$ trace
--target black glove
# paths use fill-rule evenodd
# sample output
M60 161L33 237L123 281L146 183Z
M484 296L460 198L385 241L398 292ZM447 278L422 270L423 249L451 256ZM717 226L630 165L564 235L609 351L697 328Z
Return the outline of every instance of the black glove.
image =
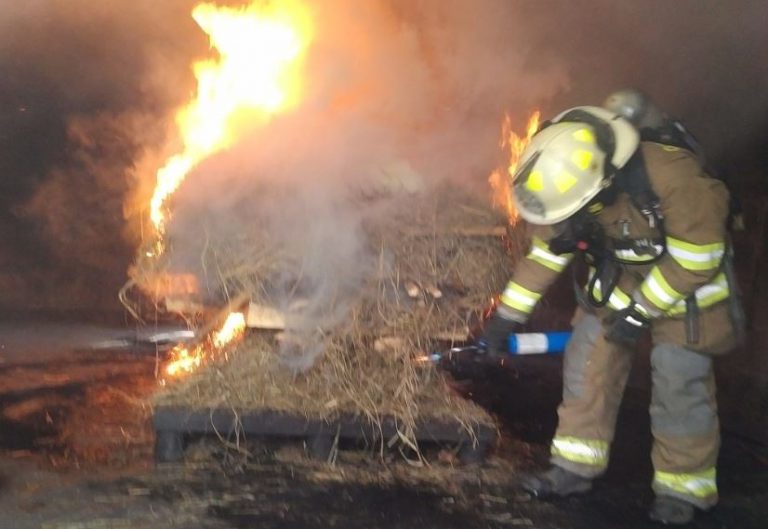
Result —
M605 337L607 341L619 344L631 348L635 348L644 331L650 327L650 320L638 310L634 302L629 307L615 312L608 317L605 321L608 325Z
M504 306L500 305L490 318L486 321L483 330L482 336L479 341L479 344L485 347L489 355L496 356L502 356L508 354L508 341L509 335L515 332L521 327L521 323L512 319L507 314Z

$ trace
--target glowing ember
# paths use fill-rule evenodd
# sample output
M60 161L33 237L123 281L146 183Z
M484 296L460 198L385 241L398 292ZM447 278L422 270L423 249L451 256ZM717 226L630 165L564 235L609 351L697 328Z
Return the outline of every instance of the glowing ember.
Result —
M151 200L150 217L161 241L167 216L166 201L178 188L190 170L207 157L231 145L244 124L258 122L277 112L295 106L300 94L300 65L312 35L306 7L297 0L284 0L277 2L254 1L249 6L240 8L221 7L206 3L196 5L191 16L209 36L212 47L218 51L218 59L203 60L194 64L194 72L198 82L196 98L176 114L176 120L183 147L183 151L171 157L157 173L157 184ZM158 241L158 247L162 252L162 242Z
M506 114L502 127L502 134L500 144L502 149L509 150L510 159L508 169L494 171L489 179L493 192L493 203L495 207L502 208L507 214L510 224L515 224L518 215L513 203L509 178L515 174L521 154L539 128L540 120L540 111L536 110L529 117L524 135L519 135L513 131L510 117Z
M165 367L165 373L171 377L193 372L202 365L213 359L235 342L243 337L246 326L245 314L238 312L234 312L229 314L226 320L220 329L214 332L203 341L190 349L187 345L180 344L173 348L170 354L171 359Z

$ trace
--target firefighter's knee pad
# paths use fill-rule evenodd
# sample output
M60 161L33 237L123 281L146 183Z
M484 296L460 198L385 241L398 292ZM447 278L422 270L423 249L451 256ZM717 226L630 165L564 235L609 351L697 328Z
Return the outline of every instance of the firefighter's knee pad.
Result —
M585 313L580 317L573 330L573 334L566 348L563 367L564 373L564 396L566 400L579 397L583 394L585 381L585 373L590 356L596 343L600 338L603 332L602 322L596 316Z
M684 436L705 434L716 428L717 423L713 390L712 359L705 355L691 351L681 346L669 344L661 344L654 347L651 356L653 391L650 412L654 428L666 434Z

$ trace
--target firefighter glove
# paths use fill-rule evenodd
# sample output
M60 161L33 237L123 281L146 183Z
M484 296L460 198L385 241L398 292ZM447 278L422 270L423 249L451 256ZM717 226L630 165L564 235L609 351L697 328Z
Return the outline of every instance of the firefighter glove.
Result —
M636 347L638 342L644 331L650 327L650 321L647 316L640 312L635 303L632 303L629 307L615 312L606 319L607 329L605 337L607 341L619 344L632 348Z
M521 323L512 318L502 303L496 310L490 318L485 323L480 341L480 344L486 348L488 354L495 356L505 355L508 351L508 343L509 335L520 329Z

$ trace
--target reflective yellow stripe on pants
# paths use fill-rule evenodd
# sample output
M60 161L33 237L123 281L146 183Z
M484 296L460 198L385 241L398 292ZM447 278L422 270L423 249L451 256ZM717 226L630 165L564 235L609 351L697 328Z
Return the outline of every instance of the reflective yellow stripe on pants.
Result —
M552 457L559 457L571 462L594 467L603 468L607 465L608 459L609 443L605 441L580 439L573 437L556 436L552 441L551 450Z
M705 504L709 503L707 499L717 495L716 474L716 469L713 467L704 471L696 473L673 473L656 471L654 475L654 489L658 493L663 493L667 491L694 499L696 503Z

